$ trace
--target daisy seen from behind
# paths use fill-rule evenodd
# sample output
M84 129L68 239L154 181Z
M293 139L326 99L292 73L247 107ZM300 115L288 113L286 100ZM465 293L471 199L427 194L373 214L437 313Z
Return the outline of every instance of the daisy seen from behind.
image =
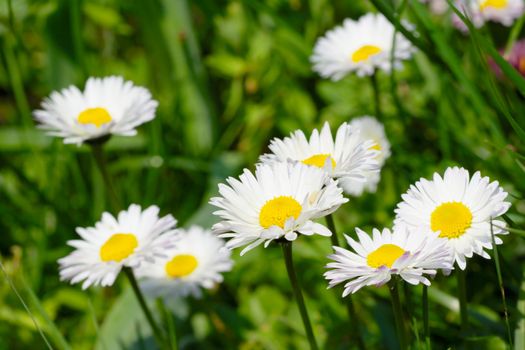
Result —
M397 205L396 212L395 226L424 227L438 233L447 243L447 248L462 271L466 268L466 259L476 254L486 258L491 258L484 249L492 249L492 231L494 235L495 244L503 244L500 235L508 234L505 221L496 219L509 209L510 203L505 201L507 194L497 181L491 182L488 177L481 177L479 170L471 177L466 169L457 167L447 168L443 176L434 173L432 180L420 179L402 196L403 201ZM490 222L492 217L493 228L491 232Z
M325 266L329 269L324 275L329 282L330 288L345 281L343 297L356 292L364 286L381 286L390 281L393 275L397 275L410 284L415 285L422 283L430 286L430 281L426 276L434 276L438 269L452 269L452 259L447 249L445 240L438 237L437 233L425 229L410 230L406 227L399 226L391 232L387 227L381 231L374 229L372 237L357 227L356 231L359 241L356 241L345 234L346 239L353 251L334 246L335 253L329 256L332 261Z
M212 227L213 232L223 238L229 238L226 246L231 249L245 246L240 255L265 242L265 247L275 240L282 239L289 241L295 240L299 234L306 235L318 234L330 237L331 233L325 226L312 221L333 212L348 200L342 196L342 191L326 172L321 169L296 162L277 162L269 164L259 164L254 173L246 169L237 179L231 177L226 180L227 184L219 184L219 196L211 199L210 203L220 209L213 213L223 220Z
M379 153L373 140L363 140L357 128L350 127L347 123L343 123L338 129L334 140L329 125L326 121L320 132L315 128L308 140L302 130L295 130L290 136L283 139L276 138L271 141L269 148L272 153L262 155L259 160L263 163L272 163L292 160L323 169L328 175L337 180L344 189L345 182L366 182L368 175L379 172L378 158Z
M40 109L33 112L34 119L39 123L39 127L47 131L49 135L64 138L64 143L74 143L79 145L86 141L99 138L113 134L127 136L132 136L136 134L136 127L153 119L158 105L157 101L153 100L150 92L145 88L136 86L130 81L125 81L122 77L116 76L101 78L90 77L87 81L83 92L75 86L70 86L60 91L55 91L43 101Z
M361 117L353 118L349 123L350 128L359 130L360 137L362 141L371 140L375 143L371 148L378 151L376 159L380 167L384 166L385 160L391 156L390 144L387 138L383 124L378 121L375 117L369 116L363 116ZM377 186L380 180L380 171L375 172L370 172L366 174L365 181L353 181L350 179L341 183L345 192L356 197L362 195L365 191L373 193L377 191Z
M340 80L348 74L354 72L359 76L373 75L376 70L388 72L392 70L391 58L393 38L395 33L394 68L399 69L402 65L402 61L410 58L415 50L409 41L400 32L396 33L393 25L381 14L368 13L357 20L347 19L342 24L329 31L316 42L311 59L313 70L325 78L329 78L335 81Z
M85 228L79 227L75 230L82 239L68 241L68 244L76 249L65 257L58 260L61 280L66 280L74 284L82 282L82 288L85 289L92 285L111 286L123 267L135 268L146 261L154 262L156 258L161 257L166 248L174 244L177 240L176 221L170 214L159 218L159 207L151 206L143 210L139 205L133 204L128 209L120 212L116 218L107 212L103 212L101 220L92 227Z
M192 226L187 230L179 229L180 238L174 246L164 251L164 257L158 259L153 263L145 263L135 270L137 277L141 279L140 286L146 294L154 298L160 297L164 298L180 296L185 297L189 295L199 298L202 294L201 288L209 289L223 281L222 273L230 271L233 265L231 258L231 251L225 248L225 242L210 231L197 226Z

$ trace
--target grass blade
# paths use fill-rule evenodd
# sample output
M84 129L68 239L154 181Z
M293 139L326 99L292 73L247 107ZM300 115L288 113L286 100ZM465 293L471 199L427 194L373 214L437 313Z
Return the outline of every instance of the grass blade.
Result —
M25 310L31 319L36 328L47 347L47 348L52 350L53 348L47 339L42 329L33 314L24 300L21 295L16 288L13 282L6 271L2 262L0 262L0 268L6 280L13 292L19 300Z
M505 294L500 265L497 245L495 241L495 237L494 235L492 222L492 218L490 218L490 225L492 241L494 252L494 258L495 264L498 280L499 287L501 294L503 306L504 307L505 323L507 331L508 340L511 348L512 346L512 337L509 320L508 309Z
M522 281L520 286L518 302L517 303L517 310L519 317L514 333L515 340L514 345L514 350L521 350L525 348L525 268L522 275Z

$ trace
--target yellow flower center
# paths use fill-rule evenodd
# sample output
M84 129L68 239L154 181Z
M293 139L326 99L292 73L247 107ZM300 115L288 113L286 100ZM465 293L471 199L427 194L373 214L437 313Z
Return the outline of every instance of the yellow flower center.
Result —
M134 234L127 233L118 233L111 236L103 245L100 250L100 257L102 261L106 262L110 261L114 261L119 262L126 258L133 253L135 249L138 245L138 242Z
M196 269L198 265L198 261L193 255L181 254L174 257L166 264L165 268L166 272L170 277L177 278L183 277L189 275Z
M440 231L440 237L449 238L457 238L463 235L467 229L471 227L472 219L472 214L469 208L460 202L448 202L440 205L431 213L431 229L434 231Z
M352 61L355 63L361 62L367 60L372 56L376 55L382 51L379 47L372 45L364 45L354 52L351 57Z
M77 119L79 123L84 124L93 124L99 127L105 124L110 122L112 119L109 113L105 108L98 107L96 108L89 108L83 111L79 114Z
M328 158L330 158L332 166L332 168L336 168L336 163L334 159L332 158L330 154L317 154L303 160L302 161L304 164L317 167L322 168L324 167Z
M382 151L381 150L381 146L377 141L374 145L369 148L369 149L374 150Z
M302 206L293 198L289 196L279 196L267 201L261 209L259 216L260 225L265 228L268 228L272 226L276 226L284 228L285 221L291 217L298 218L302 210Z
M398 258L399 259L405 252L403 249L396 245L392 244L385 244L380 247L371 253L367 257L367 263L370 267L374 268L378 268L382 266L388 266L390 269Z
M484 10L489 7L491 7L497 9L503 9L507 7L508 0L484 0L480 5L480 10Z

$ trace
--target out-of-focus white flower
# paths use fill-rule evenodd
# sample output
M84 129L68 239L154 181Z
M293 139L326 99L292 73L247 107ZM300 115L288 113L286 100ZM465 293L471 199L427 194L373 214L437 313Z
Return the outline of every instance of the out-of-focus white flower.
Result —
M359 128L343 123L338 129L334 140L328 123L325 123L321 131L314 129L308 141L302 130L297 130L283 139L276 138L272 140L269 147L272 153L265 154L260 157L261 162L266 163L284 162L289 160L296 161L323 169L328 175L337 180L343 188L347 188L346 183L359 183L361 187L372 176L376 175L379 170L380 153L377 149L378 145L371 139L367 139L360 134Z
M353 118L349 124L350 128L359 130L359 133L361 140L371 140L375 143L371 148L380 152L376 157L380 167L382 167L389 156L390 158L390 144L386 136L383 124L379 122L376 118L369 116L362 116L364 117ZM360 196L365 191L373 193L377 190L377 186L380 180L380 172L368 172L365 176L365 181L354 181L350 179L341 182L341 185L346 193L356 196Z
M343 24L329 31L316 42L311 60L313 64L313 69L325 78L330 78L335 81L341 79L349 73L354 72L359 76L365 76L374 74L375 70L390 72L393 68L399 69L402 65L402 61L410 58L415 50L409 41L400 33L396 33L393 25L381 14L368 13L357 20L348 19L344 20ZM394 35L395 33L394 68L391 62L391 57Z
M225 242L210 231L197 226L192 226L187 230L179 229L180 237L172 248L166 248L163 254L165 257L158 259L153 263L145 263L136 269L136 274L140 281L140 286L146 294L154 298L158 297L167 298L178 296L184 297L190 295L199 298L202 294L201 288L209 289L223 281L222 273L230 271L233 265L231 258L231 251L225 248Z

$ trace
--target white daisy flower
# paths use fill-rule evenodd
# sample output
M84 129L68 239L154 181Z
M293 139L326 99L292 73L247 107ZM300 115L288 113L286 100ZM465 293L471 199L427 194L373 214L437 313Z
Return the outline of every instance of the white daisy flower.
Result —
M136 127L153 119L158 104L152 97L149 91L145 88L136 86L130 81L126 81L121 77L112 76L103 78L88 78L84 91L80 91L76 86L71 86L58 92L54 92L42 102L42 109L33 112L34 118L40 123L39 127L48 131L49 135L56 136L64 138L64 143L74 143L79 145L87 140L94 139L113 134L128 136L136 135Z
M378 287L383 285L390 281L392 275L398 275L410 284L415 285L422 283L430 286L430 282L425 275L435 276L437 269L452 269L452 260L446 248L446 241L431 231L418 230L410 231L405 227L400 226L392 232L386 228L381 232L377 229L373 229L373 237L356 227L359 243L345 234L346 240L354 252L334 245L335 254L330 255L329 259L334 260L325 266L331 270L323 274L329 282L329 288L341 283L348 281L344 286L343 298L365 286L372 285Z
M142 279L139 284L146 294L154 298L159 297L165 298L178 296L185 297L191 294L198 298L202 295L201 288L209 289L223 281L222 273L232 270L231 251L225 248L225 242L210 231L197 226L193 226L186 230L180 229L180 238L174 247L166 249L164 253L165 257L156 260L154 264L143 264L135 270L137 277Z
M505 222L495 219L509 210L510 203L505 201L507 194L499 185L497 181L491 182L488 177L482 177L478 171L470 178L468 171L463 168L453 167L446 170L443 178L435 172L432 180L421 179L413 185L402 197L403 201L399 203L395 211L397 215L395 221L395 225L406 225L410 227L424 227L440 233L440 237L446 238L448 249L462 270L466 268L466 258L471 258L475 253L489 259L490 257L483 249L492 249L492 238L490 224L490 219L493 218L493 231L496 244L501 244L502 240L497 235L507 234Z
M311 60L313 64L313 69L325 78L330 78L335 81L340 80L350 72L354 72L359 76L372 75L378 69L388 72L392 69L391 64L391 57L393 38L396 29L383 15L379 14L368 13L357 20L348 19L344 20L343 25L334 28L316 42ZM394 69L402 68L402 61L410 58L415 50L411 44L403 35L398 32L395 37L396 43L394 53Z
M523 15L525 8L523 0L456 0L456 8L464 13L472 22L477 27L481 27L486 21L498 22L505 26L511 26L515 20L519 18ZM453 14L453 23L460 29L466 31L468 29L461 19L455 14Z
M375 143L371 148L380 152L376 157L380 167L382 167L391 154L390 149L390 144L387 138L383 124L379 122L376 118L369 116L362 116L351 120L349 125L351 129L356 129L360 131L360 135L361 141L371 140ZM348 180L341 183L345 192L356 197L362 195L365 191L373 193L377 191L377 186L380 180L380 176L379 172L370 172L365 175L365 181L356 181Z
M161 257L166 248L172 245L177 239L175 228L176 220L170 215L159 218L159 207L151 206L143 211L139 205L132 204L128 209L120 212L117 218L106 212L102 214L101 221L97 222L94 227L83 228L79 227L75 230L82 239L68 241L68 244L76 249L67 256L58 260L60 267L60 279L69 281L73 284L84 281L81 288L85 289L92 285L111 286L123 267L137 268L144 261L153 262L156 257Z
M272 153L262 155L259 160L264 163L270 163L281 162L290 160L321 168L333 178L339 180L339 184L344 187L347 182L366 182L369 175L379 171L378 157L379 153L373 140L363 140L358 129L350 127L346 122L339 127L334 141L331 133L329 124L325 123L320 133L316 128L312 131L309 141L301 130L297 130L288 137L281 139L276 138L272 140L269 146Z
M219 184L220 197L211 198L210 203L219 208L214 214L219 216L224 220L213 226L212 231L224 238L231 238L227 243L227 247L231 249L247 245L242 251L241 255L264 242L266 248L272 240L283 238L291 242L298 237L298 233L305 235L311 235L315 233L325 236L330 236L331 232L324 226L311 220L325 216L335 211L341 205L348 201L342 196L342 191L326 172L318 168L307 166L300 163L280 162L269 164L261 164L256 168L255 175L246 169L238 180L230 177L226 180L229 185Z

